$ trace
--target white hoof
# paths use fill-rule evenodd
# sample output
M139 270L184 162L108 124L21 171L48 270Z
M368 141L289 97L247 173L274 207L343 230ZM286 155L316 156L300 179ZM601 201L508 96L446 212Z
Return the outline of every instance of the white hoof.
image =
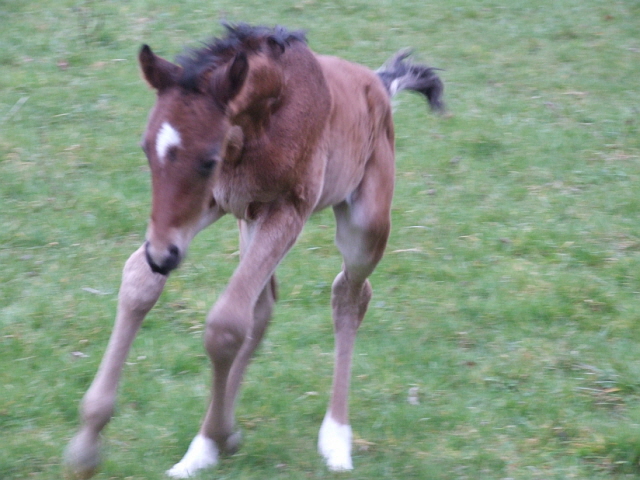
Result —
M214 466L218 461L218 449L214 441L198 433L192 441L186 453L180 462L175 465L165 473L170 477L181 479L188 478L200 470Z
M319 452L324 458L328 468L333 471L349 471L353 469L351 457L352 431L350 425L342 425L336 422L331 416L329 411L325 417L320 430L319 435L318 448Z

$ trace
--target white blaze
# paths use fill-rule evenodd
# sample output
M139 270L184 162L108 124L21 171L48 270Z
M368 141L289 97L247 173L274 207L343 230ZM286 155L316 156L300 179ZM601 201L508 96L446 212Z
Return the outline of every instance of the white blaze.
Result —
M181 138L179 133L169 122L164 122L158 132L156 139L156 149L159 162L163 163L168 150L173 147L179 147L181 144Z

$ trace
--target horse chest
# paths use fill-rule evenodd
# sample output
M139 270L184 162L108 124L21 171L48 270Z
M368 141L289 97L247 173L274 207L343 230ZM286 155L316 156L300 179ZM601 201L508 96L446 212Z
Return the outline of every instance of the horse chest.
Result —
M222 170L217 177L213 189L213 196L216 203L226 212L240 219L247 219L248 209L251 204L258 203L268 203L277 199L281 191L276 182L265 182L264 176L259 175L246 169L237 168L232 171Z
M244 218L248 206L252 200L251 190L246 185L239 182L223 181L218 181L213 188L213 196L216 203L224 211L233 215L238 218Z

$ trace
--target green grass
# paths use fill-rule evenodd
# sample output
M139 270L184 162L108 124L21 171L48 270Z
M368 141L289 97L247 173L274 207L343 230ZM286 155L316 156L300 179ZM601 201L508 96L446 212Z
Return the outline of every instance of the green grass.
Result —
M341 263L333 243L333 220L330 211L316 215L279 271L281 297L272 328L248 374L238 410L245 441L242 451L198 478L273 479L333 478L356 479L615 479L640 477L640 203L638 191L640 176L640 4L635 0L489 1L358 1L208 2L47 0L0 3L0 479L60 479L60 453L78 425L77 405L94 374L111 329L122 264L143 239L149 207L149 174L138 144L154 97L140 78L135 58L143 41L168 58L220 31L219 18L307 29L312 48L376 67L401 47L412 46L421 59L443 69L449 115L434 117L419 97L403 93L396 103L397 184L389 251L372 278L374 298L357 343L352 390L352 423L356 437L353 474L328 474L315 450L316 435L327 404L332 364L332 333L328 292ZM97 478L158 479L184 452L201 419L208 396L209 367L201 341L203 318L236 265L237 235L229 217L198 236L183 267L175 273L133 347L121 387L117 414L106 430L106 459ZM418 388L419 406L407 402L409 388Z

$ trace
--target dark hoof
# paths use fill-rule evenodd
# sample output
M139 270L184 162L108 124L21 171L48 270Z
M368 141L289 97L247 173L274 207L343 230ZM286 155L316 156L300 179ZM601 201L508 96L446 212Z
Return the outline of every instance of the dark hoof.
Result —
M242 435L240 431L236 431L227 437L225 441L220 443L219 447L222 453L227 455L231 455L235 454L239 450L242 443Z
M65 478L72 480L86 480L92 477L96 472L100 463L100 438L81 432L80 432L70 442L64 454L64 472Z

